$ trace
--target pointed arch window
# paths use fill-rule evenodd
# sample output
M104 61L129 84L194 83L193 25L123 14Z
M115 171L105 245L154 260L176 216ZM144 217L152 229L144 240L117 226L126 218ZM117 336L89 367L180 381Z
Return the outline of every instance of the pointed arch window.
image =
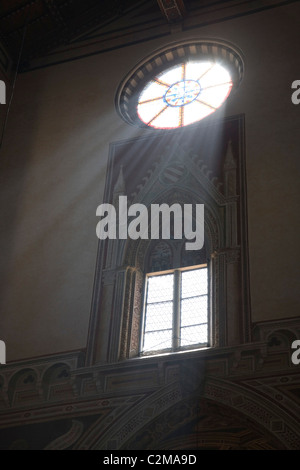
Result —
M234 345L249 341L251 331L248 277L247 210L245 185L244 146L244 120L242 116L211 123L207 126L178 130L171 134L163 132L141 138L113 143L110 152L104 201L115 203L119 195L127 194L130 204L141 203L148 207L153 204L205 204L205 250L183 250L186 241L181 239L133 239L102 240L98 251L94 298L89 338L88 361L114 362L133 359L139 356L177 350L203 350L207 347L221 347ZM182 331L173 331L173 307L181 312L183 304L193 303L190 297L205 296L205 292L182 296L180 280L176 298L174 292L175 277L181 278L187 272L206 267L202 265L207 265L207 321L197 320L192 324L182 324L176 319ZM155 329L147 324L147 304L157 304L163 301L172 301L172 324L171 341L166 346L158 343L148 346L145 338ZM173 272L173 288L170 299L148 300L148 282L155 278ZM206 323L207 338L197 332L197 339L184 340L183 336L193 324L199 326ZM178 140L178 145L170 145L170 138ZM219 138L219 145L215 150L215 143ZM181 142L189 142L188 148ZM157 316L164 319L165 313ZM140 158L131 158L136 154Z

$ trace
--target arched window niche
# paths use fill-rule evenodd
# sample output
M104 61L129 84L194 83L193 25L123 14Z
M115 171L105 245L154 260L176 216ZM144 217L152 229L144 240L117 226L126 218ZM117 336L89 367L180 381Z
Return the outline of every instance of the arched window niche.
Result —
M209 315L210 329L209 348L219 348L238 345L250 341L250 319L245 172L243 149L243 115L200 126L192 131L184 130L174 131L171 142L165 135L144 137L111 143L104 200L117 206L120 195L128 196L128 205L140 203L150 208L151 204L204 204L205 222L205 247L209 279ZM145 288L145 281L153 249L161 243L173 252L180 253L185 240L163 240L133 239L99 240L93 300L87 351L87 363L113 363L139 357ZM180 177L168 181L169 168L176 168ZM165 249L164 255L167 261L169 250ZM194 256L187 252L187 258Z
M184 268L192 268L196 266L206 264L208 268L208 282L209 290L208 294L209 304L208 310L210 330L208 344L212 346L219 343L219 336L216 329L214 312L218 309L216 300L212 289L216 263L212 253L216 252L220 237L219 230L208 208L205 210L205 239L203 249L188 252L185 248L186 239L170 240L142 240L138 243L134 240L129 240L124 249L124 263L126 270L124 289L124 305L122 324L117 321L113 328L115 332L121 325L119 359L125 359L140 356L143 325L147 275L160 272L171 271ZM162 194L162 199L170 206L181 200L181 204L196 204L194 197L187 193L170 191L170 194ZM159 200L154 200L152 204L163 204ZM202 203L197 196L198 204ZM156 254L158 259L154 258Z

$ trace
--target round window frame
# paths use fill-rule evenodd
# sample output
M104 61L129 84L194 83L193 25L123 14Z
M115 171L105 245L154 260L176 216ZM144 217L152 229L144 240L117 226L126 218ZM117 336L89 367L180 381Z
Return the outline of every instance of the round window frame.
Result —
M115 104L117 112L125 122L136 127L145 128L157 131L173 131L182 128L192 126L201 122L204 118L186 126L170 128L156 128L148 125L141 120L137 111L138 103L140 94L150 81L159 74L170 68L190 60L195 61L214 61L227 69L231 77L232 83L232 88L226 100L222 103L220 107L224 104L240 84L244 74L244 61L241 52L236 48L230 44L219 40L205 40L195 39L182 42L170 44L148 56L131 70L123 80L118 88L115 99ZM207 117L216 114L214 112Z

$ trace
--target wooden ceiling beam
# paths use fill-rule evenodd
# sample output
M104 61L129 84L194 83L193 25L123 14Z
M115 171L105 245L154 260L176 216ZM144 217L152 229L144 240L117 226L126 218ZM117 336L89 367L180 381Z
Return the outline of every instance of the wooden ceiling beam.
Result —
M186 9L183 0L157 0L160 8L163 14L169 23L174 23L182 21L186 15Z

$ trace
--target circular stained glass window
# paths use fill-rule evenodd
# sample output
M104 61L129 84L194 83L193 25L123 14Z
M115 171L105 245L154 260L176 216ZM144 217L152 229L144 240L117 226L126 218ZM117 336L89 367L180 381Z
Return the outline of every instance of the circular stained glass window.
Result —
M193 124L205 118L215 112L225 102L232 90L238 86L243 77L244 63L240 52L230 44L221 41L197 40L189 40L167 46L145 58L131 71L120 85L116 95L116 108L123 119L130 124L155 129L175 129Z
M222 66L216 62L206 61L188 61L175 66L168 69L154 77L150 80L141 93L138 100L137 111L138 115L142 122L151 127L164 129L182 127L196 122L211 114L222 105L230 93L233 83L229 72Z

